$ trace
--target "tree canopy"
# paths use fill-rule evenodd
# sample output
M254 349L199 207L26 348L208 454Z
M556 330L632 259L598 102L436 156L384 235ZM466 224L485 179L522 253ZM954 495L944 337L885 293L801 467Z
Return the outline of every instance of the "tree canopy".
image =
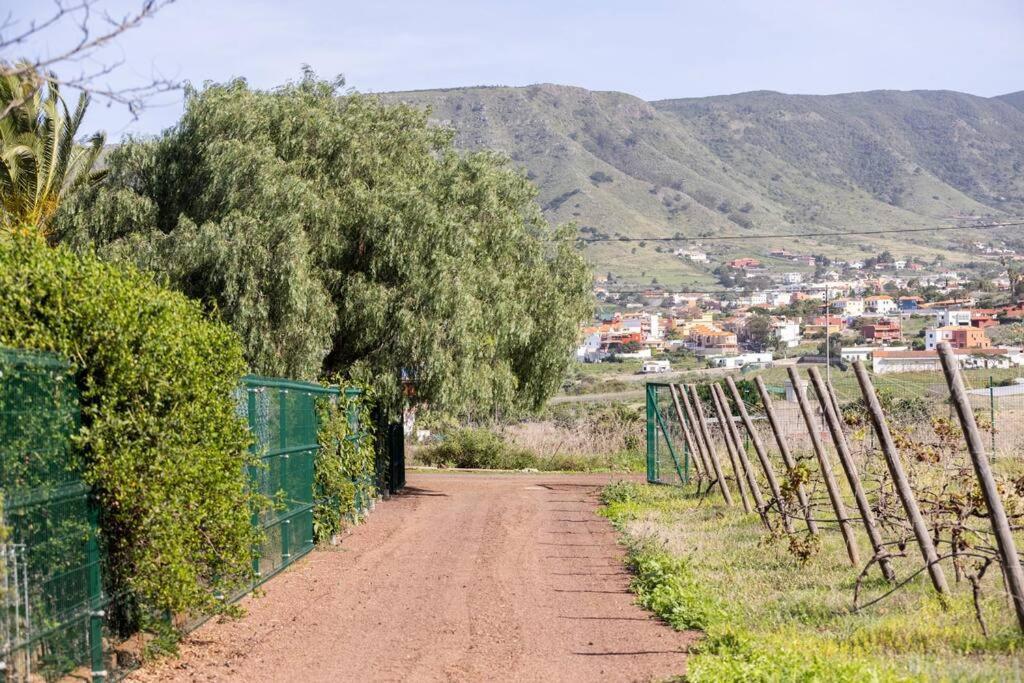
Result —
M425 111L354 93L339 96L340 81L325 82L308 73L299 81L271 91L252 90L242 79L189 92L183 120L154 140L130 140L110 152L104 182L80 190L65 203L58 218L58 237L79 249L94 249L105 258L131 260L216 309L241 335L249 364L260 373L305 377L341 372L374 381L381 390L397 395L400 372L415 380L416 397L447 409L467 413L539 406L559 385L581 322L590 309L587 268L572 242L573 226L552 227L542 217L532 184L503 157L489 152L462 154L453 148L451 131L430 125Z

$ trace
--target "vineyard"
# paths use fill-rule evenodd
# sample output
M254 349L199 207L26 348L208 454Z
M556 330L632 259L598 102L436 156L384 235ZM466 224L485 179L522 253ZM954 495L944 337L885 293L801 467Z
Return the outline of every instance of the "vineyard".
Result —
M924 392L902 391L858 365L839 387L814 366L804 375L794 367L789 368L787 386L768 385L763 378L696 385L649 384L647 391L648 481L682 487L682 492L610 491L609 515L632 531L638 591L643 601L645 581L654 580L647 604L680 627L700 627L715 644L719 628L738 629L764 606L775 624L755 642L770 642L769 631L820 619L829 624L811 638L819 645L822 632L836 631L826 645L857 671L898 678L909 672L930 674L956 661L965 677L1006 675L999 658L1017 652L1024 623L1024 586L1019 553L1024 482L1014 437L995 432L991 414L1012 434L1013 423L994 388L984 392L969 389L953 353L943 352L944 382ZM718 563L706 582L744 572L747 582L758 584L780 572L783 577L753 596L737 607L746 615L715 619L721 610L695 604L689 591L669 608L664 600L664 563L678 562L679 572L692 582L694 569ZM723 672L724 655L696 658L696 671ZM774 674L815 667L814 655L779 665ZM880 624L896 613L911 619L879 635ZM706 536L715 532L734 543L723 549ZM780 615L761 604L794 604ZM645 578L645 561L659 566L654 579ZM857 661L864 653L878 658L864 670ZM971 656L990 659L982 668ZM756 659L748 647L739 657ZM823 576L831 577L825 587L816 583ZM758 564L753 572L744 559Z

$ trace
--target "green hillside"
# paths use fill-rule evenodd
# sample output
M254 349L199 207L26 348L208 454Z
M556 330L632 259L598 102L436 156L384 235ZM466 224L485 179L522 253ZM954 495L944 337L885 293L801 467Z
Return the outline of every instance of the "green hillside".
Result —
M967 219L1003 218L1024 213L1024 111L1015 105L1019 94L987 99L948 91L870 92L828 96L798 96L762 91L718 97L647 102L627 94L545 84L519 88L485 87L391 93L382 97L430 107L436 120L455 128L457 145L469 149L488 147L506 151L540 186L540 200L550 221L576 221L584 235L694 237L728 234L783 234L795 231L924 227ZM963 249L971 240L1014 239L1018 231L1000 233L916 233L902 237L746 240L703 244L713 261L740 255L764 256L772 247L850 257L871 255L887 247L896 255L944 256L955 262L969 258ZM711 282L710 268L673 257L672 251L686 243L611 243L588 244L587 255L597 272L609 271L635 281L704 285Z

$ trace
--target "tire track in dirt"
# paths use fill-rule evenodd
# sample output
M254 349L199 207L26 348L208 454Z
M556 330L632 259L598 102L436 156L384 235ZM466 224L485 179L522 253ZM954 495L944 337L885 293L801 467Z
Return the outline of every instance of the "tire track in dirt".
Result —
M685 652L694 635L674 632L634 605L621 548L609 523L595 514L600 489L609 475L412 474L407 491L385 502L337 548L317 551L265 585L263 595L243 600L247 615L239 620L209 622L188 637L182 645L180 658L154 664L132 675L135 681L522 681L657 680L685 672Z

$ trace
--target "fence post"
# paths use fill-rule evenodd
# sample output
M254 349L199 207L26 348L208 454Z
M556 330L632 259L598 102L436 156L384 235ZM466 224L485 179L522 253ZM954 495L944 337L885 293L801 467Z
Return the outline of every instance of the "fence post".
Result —
M991 431L991 452L990 459L994 459L996 455L996 416L994 394L994 379L990 374L989 381L989 400Z
M894 582L896 577L884 547L874 514L869 504L858 476L841 422L835 408L836 402L828 384L822 380L817 368L810 367L809 374L820 404L841 464L851 488L867 534L883 575L887 581Z
M754 381L764 406L767 418L780 451L781 456L788 473L792 476L796 466L778 422L774 409L773 402L761 377L757 376ZM797 497L803 511L808 530L813 535L817 535L818 531L803 483L798 483L796 490Z
M673 401L674 410L684 436L685 443L689 453L693 454L692 460L698 481L702 477L703 467L698 464L702 457L694 446L693 440L690 431L689 426L686 421L674 385L670 383L668 389Z
M714 383L708 385L720 428L733 471L736 483L745 512L749 513L753 511L746 494L745 474L739 461L735 446L732 440L723 409L718 400L717 394L714 390Z
M812 446L816 454L832 507L836 515L839 528L843 536L850 561L853 566L859 565L859 554L855 538L852 531L850 520L843 502L829 462L828 457L819 437L813 415L801 385L801 380L795 368L790 365L788 372L796 394L799 406L811 440Z
M648 481L652 483L659 481L657 469L656 447L655 438L656 434L655 430L653 413L654 407L652 397L652 385L648 383L645 385L646 431L647 469Z
M87 582L89 605L89 631L88 638L90 654L91 676L92 683L101 683L107 679L103 649L103 621L105 616L101 572L101 563L98 539L99 527L98 521L99 511L98 503L90 491L86 502L89 531L86 547L87 575Z
M707 447L702 438L699 427L685 388L678 384L672 384L671 387L683 409L690 431L690 435L695 447L696 456L699 460L709 483L709 487L717 482L714 468L707 453Z
M898 495L910 522L935 590L943 595L947 595L949 591L943 571L938 562L938 556L930 534L918 507L915 497L904 470L874 388L863 362L858 360L853 363L855 374L871 418L872 423Z
M251 386L246 386L247 396L247 412L249 429L254 441L249 449L255 459L259 453L259 444L257 438L258 432L256 428L257 415L256 389ZM260 551L259 547L254 547L251 566L254 577L254 583L258 583L260 576ZM251 517L251 523L254 529L261 530L260 511L254 506ZM254 465L249 467L249 480L251 485L256 486L258 482L258 468Z
M279 447L284 452L287 447L287 403L288 389L278 389L279 417L278 427ZM290 518L279 521L281 540L282 564L288 565L290 557ZM279 456L281 484L284 491L288 492L288 465L289 455L286 451Z
M778 483L776 479L764 445L756 431L744 403L741 395L732 377L727 375L725 381L730 390L742 421L759 460L782 518L784 528L788 534L793 532L792 522L787 513Z
M766 526L770 528L766 515L767 506L763 497L753 469L750 463L743 443L733 419L733 414L721 385L713 382L711 386L717 397L725 418L725 425L729 432L741 465L747 478L748 484L758 512L762 517Z
M696 414L698 428L702 439L707 449L707 453L712 463L719 486L727 505L733 505L733 500L730 492L717 454L708 429L704 411L695 387L690 384L689 389L689 398L684 391L685 406L690 412L690 399L692 399L694 410Z
M988 510L1000 555L1007 586L1011 595L1020 628L1024 632L1024 576L1012 532L985 453L982 441L960 372L959 364L948 341L938 344L939 355L950 391L953 404L958 414L973 464Z

